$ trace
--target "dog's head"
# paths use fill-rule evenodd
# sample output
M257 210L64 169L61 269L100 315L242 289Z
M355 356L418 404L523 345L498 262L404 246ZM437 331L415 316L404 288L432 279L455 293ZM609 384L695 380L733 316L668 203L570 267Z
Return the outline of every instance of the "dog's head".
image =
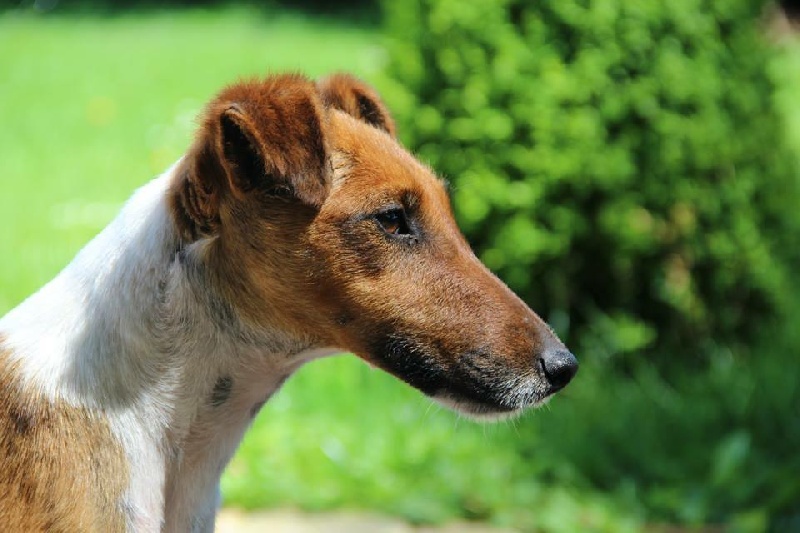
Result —
M455 225L445 187L432 171L403 149L394 137L395 127L389 112L372 89L347 75L335 75L316 84L295 74L229 86L208 106L201 131L173 187L172 200L176 222L186 241L208 239L209 260L214 260L228 298L244 318L256 326L274 328L352 352L447 405L468 414L489 417L512 413L540 402L566 385L577 371L577 361L545 323L480 263Z

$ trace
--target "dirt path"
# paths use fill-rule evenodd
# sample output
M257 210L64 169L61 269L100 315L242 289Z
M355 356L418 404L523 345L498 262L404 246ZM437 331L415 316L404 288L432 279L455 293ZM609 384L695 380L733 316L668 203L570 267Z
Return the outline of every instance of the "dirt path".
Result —
M223 509L217 518L216 533L223 533L406 533L515 533L514 530L494 528L484 525L460 522L440 527L415 527L396 519L373 514L349 512L321 513L310 514L293 510L275 510L247 513L233 509Z

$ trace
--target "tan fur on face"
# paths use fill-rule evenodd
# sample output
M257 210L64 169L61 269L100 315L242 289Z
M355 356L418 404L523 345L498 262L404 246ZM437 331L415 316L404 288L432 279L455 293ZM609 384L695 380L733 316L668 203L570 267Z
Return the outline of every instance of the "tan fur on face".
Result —
M477 260L455 224L444 187L428 168L421 164L390 138L343 114L336 114L330 120L336 149L341 152L345 170L310 230L315 256L326 259L318 262L329 267L324 277L328 292L342 299L341 307L357 317L347 328L340 328L339 333L347 337L346 345L359 354L370 353L365 343L379 324L390 325L418 338L433 339L453 361L441 361L444 366L455 364L458 354L477 349L491 351L495 358L524 373L529 370L533 357L551 341L552 332L535 314ZM368 227L341 231L351 213L373 213L388 204L402 205L406 196L413 197L415 215L422 232L422 243L413 250L402 250Z
M187 195L177 188L176 212L178 222L188 212L196 227L203 227L204 215L192 215L193 197L214 198L215 237L207 249L207 259L221 284L219 288L249 322L283 330L307 339L310 345L328 345L347 349L389 371L431 395L453 394L510 411L543 399L549 392L538 358L548 349L563 347L548 326L478 261L456 226L443 184L396 141L391 115L372 89L348 75L334 75L315 84L296 76L278 76L230 87L209 105L199 143L185 161L189 183L202 192ZM410 241L394 240L381 231L375 216L388 209L402 209L419 233ZM520 394L505 394L510 387ZM528 388L512 385L524 381Z
M106 422L99 415L61 403L53 404L22 389L16 366L10 363L8 353L4 352L0 336L0 530L18 532L112 532L125 530L125 518L121 508L120 497L127 482L127 467L120 447L113 437Z

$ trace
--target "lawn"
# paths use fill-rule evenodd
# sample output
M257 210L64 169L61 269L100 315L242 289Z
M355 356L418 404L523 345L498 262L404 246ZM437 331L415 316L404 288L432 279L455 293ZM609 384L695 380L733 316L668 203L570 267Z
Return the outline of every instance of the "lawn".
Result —
M162 171L182 154L191 138L195 119L204 102L223 86L239 78L292 69L316 76L338 69L347 69L368 77L380 68L381 52L378 36L373 32L329 22L320 23L285 14L273 14L242 10L146 14L107 18L75 17L64 18L0 15L0 163L3 192L0 203L3 222L0 238L3 256L14 258L0 265L0 309L6 310L57 272L80 247L115 215L123 201L139 186Z
M579 381L545 409L512 423L480 426L441 409L405 386L348 355L316 362L301 370L263 410L223 478L224 504L249 508L291 506L314 510L344 508L379 510L416 522L438 522L461 517L528 529L612 531L633 530L654 519L645 510L635 477L598 458L593 442L612 443L636 430L636 437L614 449L633 465L637 447L660 446L667 457L673 452L661 438L678 430L659 422L659 417L678 428L686 413L717 395L734 395L749 406L758 400L757 388L731 392L728 381L697 383L701 401L680 398L656 379L645 375L613 391L604 385L601 361L584 363ZM238 8L212 11L152 12L111 17L0 15L0 181L0 315L55 275L92 236L108 223L131 192L167 167L189 145L195 118L205 101L228 81L272 71L300 70L314 77L345 68L381 86L380 74L385 56L379 31L334 20L312 20L294 14ZM745 437L734 427L720 438L723 466L698 458L698 483L686 481L687 492L666 486L657 497L686 509L686 522L700 522L705 515L691 514L702 503L704 479L738 472L736 453ZM778 65L787 88L781 93L794 124L800 125L800 116L790 88L800 85L798 53ZM571 457L607 470L610 490L595 491L572 462ZM757 380L730 367L718 373L736 380ZM627 417L607 414L620 405L628 406ZM691 441L692 435L679 434L676 446ZM704 446L707 436L700 431L694 439ZM750 514L741 523L762 524ZM664 470L675 477L677 470L664 463ZM704 409L713 422L716 412Z

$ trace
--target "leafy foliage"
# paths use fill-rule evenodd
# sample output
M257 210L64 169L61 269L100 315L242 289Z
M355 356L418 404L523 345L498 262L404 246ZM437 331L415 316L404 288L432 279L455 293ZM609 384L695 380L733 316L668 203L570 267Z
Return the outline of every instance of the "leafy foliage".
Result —
M773 85L766 68L771 52L760 31L759 18L764 2L751 0L643 2L619 0L501 0L497 1L417 0L388 4L387 19L395 36L389 72L398 83L393 96L401 108L400 132L419 153L453 182L456 215L481 259L572 342L588 338L605 343L609 353L631 353L650 345L676 349L670 357L692 358L709 336L718 340L746 340L762 323L760 319L781 312L789 270L799 248L796 211L800 195L772 97Z
M800 384L787 369L794 366L800 337L792 325L768 328L751 350L752 358L718 345L707 352L710 372L687 372L667 381L652 368L639 367L625 380L596 359L584 365L581 385L566 391L571 397L523 427L517 445L537 479L548 479L556 486L581 486L616 495L618 502L628 502L631 509L640 509L651 523L678 523L690 525L727 524L734 531L794 531L800 523L800 481L795 473L800 467L798 409L800 405Z

